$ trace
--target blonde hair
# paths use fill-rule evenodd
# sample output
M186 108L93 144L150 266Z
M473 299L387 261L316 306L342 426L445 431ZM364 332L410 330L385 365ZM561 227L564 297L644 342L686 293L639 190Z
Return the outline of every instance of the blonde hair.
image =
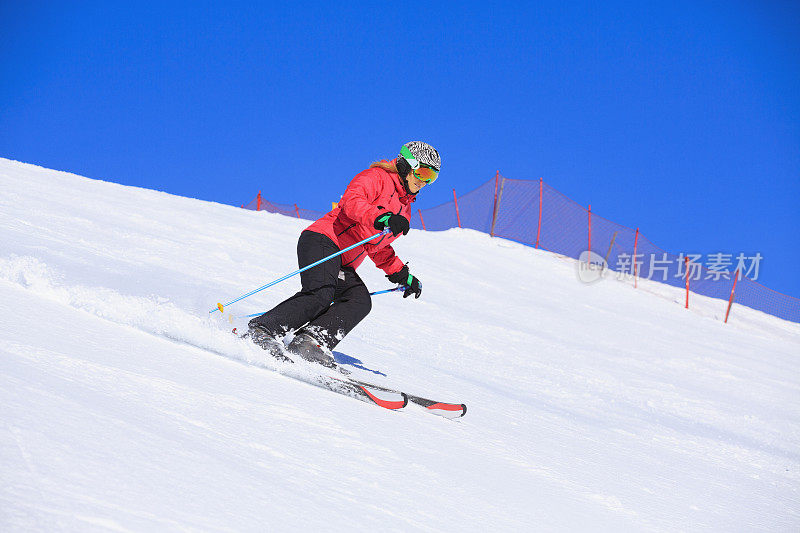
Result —
M392 173L399 174L399 173L395 164L393 161L383 160L379 161L372 162L369 168L380 168Z

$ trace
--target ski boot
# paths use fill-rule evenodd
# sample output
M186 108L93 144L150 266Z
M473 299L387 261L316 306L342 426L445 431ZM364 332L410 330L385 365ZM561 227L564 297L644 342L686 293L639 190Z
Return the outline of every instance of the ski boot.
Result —
M257 325L250 325L248 331L243 337L248 338L255 344L267 351L271 356L280 361L292 363L293 361L285 355L285 348L282 342L274 338L263 326Z
M298 333L289 344L287 349L291 354L295 354L307 361L318 364L328 368L336 370L345 375L351 373L342 368L336 363L334 358L329 351L320 343L310 335L306 333Z

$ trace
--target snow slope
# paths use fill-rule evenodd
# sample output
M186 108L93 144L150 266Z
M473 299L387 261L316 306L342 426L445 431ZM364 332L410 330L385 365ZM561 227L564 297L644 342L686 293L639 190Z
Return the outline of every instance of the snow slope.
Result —
M424 284L423 298L403 300L397 293L375 296L372 314L337 348L339 358L360 360L358 375L442 400L467 403L467 416L451 422L412 406L394 413L288 378L259 349L229 335L231 325L207 310L295 269L295 244L304 221L114 184L0 159L0 435L0 531L274 531L311 529L401 531L572 530L595 531L798 531L800 522L800 327L754 311L736 307L727 326L719 320L725 304L693 296L693 310L683 310L681 292L654 283L635 290L630 283L609 279L593 284L579 283L573 261L472 231L412 232L395 246ZM265 310L297 290L294 278L234 305L229 311L242 314ZM390 285L368 260L359 272L373 291Z

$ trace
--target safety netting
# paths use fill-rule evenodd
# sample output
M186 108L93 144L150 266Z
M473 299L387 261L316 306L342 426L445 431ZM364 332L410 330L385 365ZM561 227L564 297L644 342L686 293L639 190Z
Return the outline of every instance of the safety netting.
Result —
M636 284L640 278L682 288L687 287L693 293L728 301L734 298L736 303L800 324L800 299L772 290L751 278L755 259L722 254L711 254L704 263L699 255L669 253L651 242L638 230L621 225L599 216L561 193L542 180L522 180L505 178L498 173L495 177L462 196L454 196L454 200L428 209L411 211L411 228L438 231L457 227L469 228L583 261L628 277ZM278 204L264 200L260 194L242 208L266 211L308 220L316 220L326 213L300 208L296 205Z
M272 213L277 213L288 216L308 220L317 220L326 214L323 212L300 208L295 204L282 204L271 202L262 198L260 190L258 195L250 202L241 206L242 208L251 210L266 211Z

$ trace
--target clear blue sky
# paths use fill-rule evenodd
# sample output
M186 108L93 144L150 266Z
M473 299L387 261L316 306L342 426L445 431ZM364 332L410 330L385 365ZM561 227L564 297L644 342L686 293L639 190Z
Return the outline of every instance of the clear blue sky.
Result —
M274 201L325 211L352 176L374 159L394 157L405 140L427 140L441 151L444 167L438 182L423 192L417 205L423 209L452 199L452 187L464 193L500 172L508 178L544 180L603 217L641 230L653 243L673 252L763 254L759 281L774 289L800 297L800 237L800 5L796 2L731 1L727 2L537 2L533 3L235 2L0 2L0 156L92 177L235 205L250 201L259 189Z

